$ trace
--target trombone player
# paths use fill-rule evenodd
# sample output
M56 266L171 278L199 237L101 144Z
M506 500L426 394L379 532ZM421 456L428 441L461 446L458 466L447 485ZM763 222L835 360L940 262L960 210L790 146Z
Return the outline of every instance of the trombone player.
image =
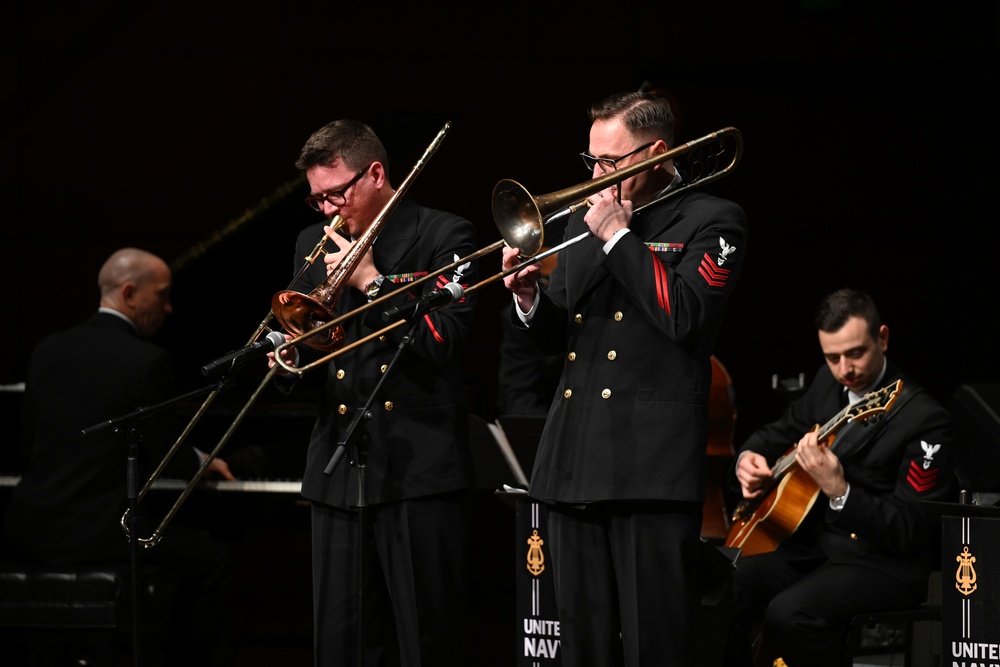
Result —
M404 334L399 327L327 364L324 390L308 451L301 493L312 502L314 629L314 661L317 666L354 666L363 653L364 665L442 666L467 664L461 652L463 619L467 617L466 526L469 518L468 493L474 482L460 353L473 321L473 298L466 298L419 317L411 343L390 369ZM311 190L306 203L330 220L340 215L347 240L322 221L302 230L295 248L296 267L325 230L334 249L302 276L305 291L322 284L386 207L396 204L385 147L370 127L354 120L336 120L314 132L303 146L295 166L305 172ZM474 225L457 215L424 207L404 196L351 273L333 309L340 316L471 253L477 247ZM325 472L350 423L389 369L371 409L372 417L354 434L366 436L330 472ZM384 327L376 312L371 311L343 324L346 344ZM450 282L466 285L477 280L476 265L464 264L440 276L425 292ZM358 553L366 554L364 589L358 587ZM363 497L359 497L358 453L365 454ZM300 344L285 357L304 356L310 352ZM292 385L288 371L279 371L279 385ZM364 646L359 646L359 627L365 628ZM359 540L365 540L365 551L359 551ZM363 596L365 611L358 610Z
M541 438L530 481L529 496L546 504L564 666L652 665L685 667L696 663L697 558L706 482L707 417L711 376L710 357L746 256L747 220L739 205L693 190L656 204L657 199L684 183L685 176L669 159L588 197L589 207L573 214L567 225L566 239L590 231L592 236L562 250L546 291L537 289L538 267L533 265L504 277L505 286L513 293L512 322L544 352L562 352L565 364ZM592 105L589 149L581 155L593 179L674 148L674 117L667 99L652 93L627 91ZM517 266L519 248L503 249L503 270Z

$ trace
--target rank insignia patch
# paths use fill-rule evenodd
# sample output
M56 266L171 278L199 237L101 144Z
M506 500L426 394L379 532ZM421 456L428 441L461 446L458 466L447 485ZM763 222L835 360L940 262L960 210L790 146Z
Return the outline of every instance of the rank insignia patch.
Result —
M699 267L699 272L710 287L717 287L721 288L725 287L727 281L730 273L729 269L718 267L709 254L706 252Z
M939 468L925 469L915 461L911 461L907 476L907 481L916 492L923 493L935 487L939 474Z

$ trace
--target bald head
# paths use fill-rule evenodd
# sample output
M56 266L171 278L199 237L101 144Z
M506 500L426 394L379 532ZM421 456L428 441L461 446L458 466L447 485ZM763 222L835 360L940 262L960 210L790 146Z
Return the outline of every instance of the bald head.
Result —
M134 248L124 248L113 253L103 265L98 276L102 307L111 308L125 315L134 323L140 335L151 336L161 327L166 317L172 310L169 297L171 282L171 271L162 259L146 251Z

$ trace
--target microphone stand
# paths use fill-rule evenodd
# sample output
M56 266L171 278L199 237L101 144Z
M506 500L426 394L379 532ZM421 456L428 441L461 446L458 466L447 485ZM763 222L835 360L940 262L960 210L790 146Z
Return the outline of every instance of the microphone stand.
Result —
M412 345L415 332L423 314L410 319L406 330L392 359L369 396L364 406L358 410L338 444L323 473L329 476L340 462L347 446L351 446L353 463L358 471L358 543L356 559L358 570L357 586L358 598L358 667L364 667L366 627L365 619L364 590L366 568L367 516L367 500L366 477L367 455L370 438L361 421L370 421L374 416L370 408L386 380L391 374L406 348Z
M139 550L138 527L138 490L139 486L138 447L145 437L140 425L144 419L176 404L232 385L232 380L227 377L215 383L152 406L139 408L125 415L100 422L81 431L81 437L87 437L111 429L116 433L124 435L128 447L126 477L126 491L129 511L131 591L132 617L133 662L134 667L138 667L142 664L139 626L140 622Z

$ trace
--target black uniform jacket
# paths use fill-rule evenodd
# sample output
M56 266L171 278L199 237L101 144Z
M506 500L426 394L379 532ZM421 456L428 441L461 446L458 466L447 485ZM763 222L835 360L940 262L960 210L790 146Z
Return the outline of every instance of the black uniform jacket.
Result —
M835 453L842 454L844 447L861 448L841 460L850 489L845 506L840 512L830 509L828 500L821 494L801 526L779 546L808 554L812 545L819 545L831 561L869 565L909 585L924 586L932 558L931 547L934 527L919 501L953 501L953 469L949 450L953 441L952 420L946 410L889 361L880 389L901 378L903 390L885 413L879 412L835 434L831 444ZM756 430L739 450L762 453L771 465L805 434L816 426L828 424L841 410L843 389L826 365L820 368L806 392L789 406L779 420ZM731 471L728 482L736 490L735 471Z
M692 190L634 215L630 229L606 256L599 240L591 236L561 251L547 291L543 292L528 334L544 352L565 352L564 369L544 427L530 482L530 495L541 500L577 503L604 500L653 499L703 502L705 493L707 417L711 372L710 356L746 252L747 226L744 212L737 204ZM588 232L581 210L567 224L566 239Z
M367 438L366 503L373 504L469 488L475 481L469 447L465 389L460 352L472 324L475 293L421 317L412 342L392 369L372 406L372 419L361 422ZM359 408L363 407L396 353L408 325L403 325L330 361L325 371L325 390L309 445L302 494L311 500L338 507L358 506L358 471L351 464L350 450L329 476L323 472ZM475 252L476 236L472 223L453 214L421 207L405 197L387 220L372 248L376 267L387 278L379 296L396 289L400 297L344 323L347 344L386 326L380 315L386 307L415 297L406 291L406 284ZM424 294L453 281L468 287L477 281L477 265L465 263L418 287ZM296 246L296 269L323 233L321 222L302 230ZM333 309L338 316L368 303L367 295L346 286ZM325 266L319 261L309 269L297 291L308 293L326 280Z
M26 379L25 404L25 439L30 450L27 468L9 503L6 525L8 541L21 556L51 564L90 563L129 559L128 541L119 523L128 506L126 471L129 447L124 436L109 429L87 437L80 435L83 429L177 397L172 361L165 349L139 336L128 322L113 314L97 313L82 324L44 339L33 350ZM133 424L144 436L138 448L139 485L146 480L180 434L180 422L173 412L161 411ZM198 459L191 447L182 449L172 458L165 475L190 479L198 468Z

